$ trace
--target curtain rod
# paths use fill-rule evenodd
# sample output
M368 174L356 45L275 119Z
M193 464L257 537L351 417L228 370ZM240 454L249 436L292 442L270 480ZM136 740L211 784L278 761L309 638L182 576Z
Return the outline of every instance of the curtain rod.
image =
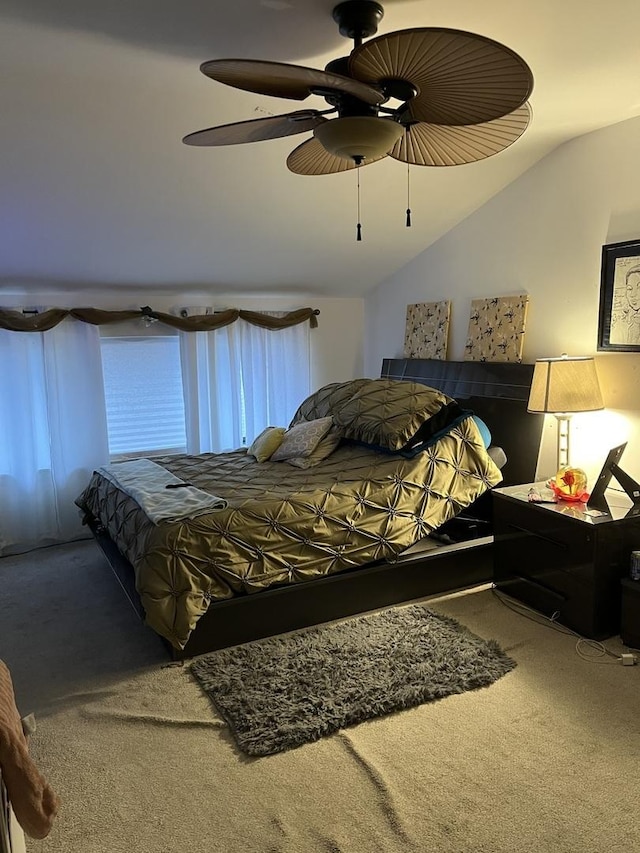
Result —
M0 308L0 329L26 332L35 331L42 332L53 328L68 317L94 325L100 325L138 319L153 319L185 332L202 331L211 331L226 326L240 319L253 325L272 330L282 329L308 321L311 328L317 328L319 309L303 308L288 312L279 317L262 312L250 311L242 309L228 309L213 313L184 317L156 311L147 305L137 310L114 311L92 308L74 308L70 309L52 308L40 313L35 309L26 309L22 311Z

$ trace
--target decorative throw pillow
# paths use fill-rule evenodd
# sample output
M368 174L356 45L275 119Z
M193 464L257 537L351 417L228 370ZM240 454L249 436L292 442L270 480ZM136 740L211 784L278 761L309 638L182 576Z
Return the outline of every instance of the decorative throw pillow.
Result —
M290 459L299 457L308 458L328 432L333 424L333 419L329 417L309 421L303 421L287 430L280 445L271 457L271 461L286 461Z
M439 391L419 383L400 380L377 379L370 380L357 391L335 416L336 423L343 428L345 437L388 450L396 451L401 449L420 432L420 440L424 442L427 425L433 420L433 432L440 431L453 416L458 416L461 410L456 402Z
M316 466L322 461L330 456L338 446L342 438L342 431L336 427L333 426L308 457L299 456L285 460L290 464L296 467L305 469Z
M262 431L254 440L246 452L255 457L257 461L261 463L267 461L278 448L281 444L285 433L285 428L269 426Z

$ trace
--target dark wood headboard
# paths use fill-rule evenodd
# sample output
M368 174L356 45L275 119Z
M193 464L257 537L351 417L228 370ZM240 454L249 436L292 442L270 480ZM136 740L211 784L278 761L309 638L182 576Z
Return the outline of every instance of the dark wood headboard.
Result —
M544 420L544 415L527 413L527 405L534 368L533 364L498 362L448 361L428 359L383 359L381 377L418 382L436 388L459 402L463 407L471 410L485 421L492 434L492 444L502 447L507 455L507 462L502 471L504 479L501 485L513 485L535 481L537 463Z

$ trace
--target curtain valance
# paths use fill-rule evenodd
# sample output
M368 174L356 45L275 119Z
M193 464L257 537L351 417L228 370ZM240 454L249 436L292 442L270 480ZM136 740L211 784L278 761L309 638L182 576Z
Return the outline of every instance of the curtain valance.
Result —
M185 332L210 331L229 325L240 319L257 326L271 330L282 329L302 323L308 320L311 328L317 328L318 309L304 308L295 310L280 316L240 309L229 309L204 315L182 316L155 311L146 305L138 310L112 311L92 308L76 308L68 309L54 308L38 313L25 314L20 311L0 308L0 328L12 331L33 331L42 332L52 329L67 317L71 317L94 326L136 319L145 319L156 320Z

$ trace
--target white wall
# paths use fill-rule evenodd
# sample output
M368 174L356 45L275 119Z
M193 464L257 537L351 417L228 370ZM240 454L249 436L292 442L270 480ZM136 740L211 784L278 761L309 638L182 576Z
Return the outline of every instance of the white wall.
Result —
M363 375L363 344L364 304L361 298L340 298L260 297L215 294L209 295L200 291L196 292L160 290L156 292L119 289L90 289L74 288L68 291L43 291L35 286L23 292L0 293L0 305L6 308L17 307L96 307L110 310L133 309L148 305L155 310L168 312L177 307L211 306L218 309L229 307L261 311L286 311L304 307L312 307L320 310L317 329L311 329L311 389L316 389L331 382L342 381Z
M555 150L368 296L365 306L365 374L376 375L383 357L402 357L406 306L416 302L452 299L452 314L447 358L463 360L471 298L529 293L529 308L522 360L529 362L544 356L596 354L602 244L640 238L640 117L577 138ZM640 354L598 353L596 360L607 411L578 415L572 420L572 462L594 476L610 447L628 438L629 442L621 466L640 480ZM555 471L555 421L551 416L546 425L538 473L542 479Z

